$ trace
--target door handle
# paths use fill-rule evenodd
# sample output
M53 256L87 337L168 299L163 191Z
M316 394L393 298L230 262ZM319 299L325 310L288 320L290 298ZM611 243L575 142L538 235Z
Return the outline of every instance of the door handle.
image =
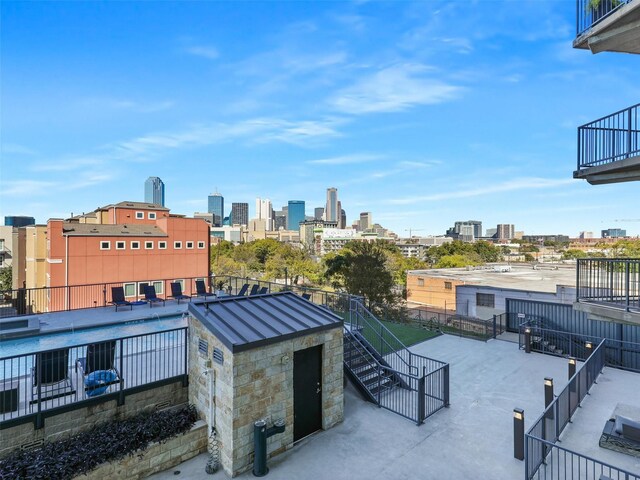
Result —
M316 391L316 393L320 393L321 392L321 388L319 386Z

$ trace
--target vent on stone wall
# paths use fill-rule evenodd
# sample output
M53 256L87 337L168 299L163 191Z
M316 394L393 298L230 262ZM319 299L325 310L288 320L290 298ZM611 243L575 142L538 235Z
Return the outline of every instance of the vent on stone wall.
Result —
M208 342L200 337L198 345L198 349L199 353L205 356L207 356L208 352Z
M167 401L160 402L155 404L154 407L155 410L161 410L171 406L171 402L167 400Z
M44 439L40 439L34 441L25 443L20 446L20 449L24 451L33 449L38 448L44 445Z
M217 363L222 365L224 361L224 358L223 351L217 348L213 348L213 360Z

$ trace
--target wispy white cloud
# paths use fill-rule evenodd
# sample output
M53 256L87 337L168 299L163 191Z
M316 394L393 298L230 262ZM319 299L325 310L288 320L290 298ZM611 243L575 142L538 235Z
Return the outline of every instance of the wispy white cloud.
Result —
M0 183L1 192L3 196L20 197L25 197L30 198L40 196L44 196L51 197L54 193L59 193L79 190L97 185L103 185L104 183L116 178L116 172L101 173L83 172L70 179L66 178L61 180L16 180L4 181Z
M273 118L256 118L233 123L219 123L203 125L198 125L176 132L167 132L146 135L118 143L114 147L120 156L152 155L160 153L165 150L173 150L183 148L190 148L226 142L240 138L246 138L250 142L260 143L276 141L304 146L310 142L341 135L337 128L343 121L336 119L291 121Z
M29 197L41 195L50 195L50 188L56 186L58 182L39 180L12 180L0 182L2 186L1 191L3 196L12 196Z
M0 151L4 154L20 155L29 156L35 155L37 152L25 146L13 143L0 143Z
M120 110L141 113L154 113L167 110L173 107L175 103L169 100L145 102L122 98L96 97L81 99L80 103L83 108L87 108L105 110Z
M104 159L96 157L81 157L79 158L73 158L56 160L36 163L30 166L30 170L37 172L55 172L70 171L98 166L104 164Z
M427 160L425 161L401 161L398 165L404 168L428 168L433 166L442 164L442 161L438 160Z
M427 75L432 69L420 64L400 64L385 68L361 80L354 85L340 91L329 101L332 106L342 112L356 115L370 113L403 111L419 105L437 104L454 99L459 95L462 89L457 86L450 84Z
M78 190L97 185L102 185L116 178L116 174L112 172L106 173L98 173L84 172L72 182L64 182L59 188L64 191L69 190Z
M184 51L191 55L202 57L208 59L213 60L217 59L220 55L218 49L212 46L208 45L194 45L185 47Z
M377 154L348 154L350 155L345 155L312 160L306 162L310 164L329 165L339 165L354 164L370 162L378 160L385 158L381 155Z
M518 190L530 190L561 187L576 182L572 179L551 179L535 177L524 177L478 188L465 188L457 187L455 190L427 195L421 195L392 199L388 200L390 204L401 205L413 204L428 201L437 201L464 198L470 198Z

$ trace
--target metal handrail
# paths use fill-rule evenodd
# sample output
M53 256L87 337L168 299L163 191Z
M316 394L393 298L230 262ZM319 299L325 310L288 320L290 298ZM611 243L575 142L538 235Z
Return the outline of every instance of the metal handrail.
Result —
M546 432L546 419L553 419L553 439L552 446L557 441L575 411L584 398L599 375L599 371L594 372L591 370L601 370L604 366L605 339L602 339L587 360L575 372L559 395L555 397L538 418L525 433L525 476L527 480L532 479L544 461L548 453L544 448L533 461L534 465L530 465L531 460L527 438L533 438L537 440L544 440L535 434L534 431ZM560 418L561 413L559 404L565 400L569 411L561 423ZM586 375L584 391L580 388L582 384L579 380ZM574 409L571 404L571 392L574 392Z
M59 412L81 408L91 404L100 403L116 399L120 406L124 401L125 395L135 391L154 388L168 382L182 380L183 387L188 385L188 338L189 326L168 329L155 332L108 338L43 350L4 357L0 358L0 368L5 374L5 383L14 381L25 382L24 387L18 389L18 408L5 413L0 423L3 427L33 420L36 428L44 427L44 418ZM117 345L114 355L112 367L116 372L118 378L106 385L113 389L94 396L83 393L89 388L77 372L78 360L87 355L89 345L106 343L111 342ZM55 382L54 395L43 399L43 383L34 379L43 379L43 373L54 372L56 368L64 368L64 379ZM46 354L64 350L64 363L59 365L52 363L45 364L43 358ZM69 375L71 368L76 364L76 372ZM36 374L32 381L28 378Z
M588 30L594 25L600 22L616 10L626 3L630 2L632 0L601 0L596 4L591 0L576 0L576 36L580 36ZM595 4L596 8L591 7Z
M600 472L603 469L609 469L609 473L614 472L618 473L617 478L623 478L626 480L640 480L640 475L602 461L596 459L587 455L581 454L564 447L562 447L555 443L534 436L527 433L525 436L525 441L528 447L528 440L533 440L541 443L546 446L549 451L547 455L554 449L564 452L564 457L569 456L575 456L600 466ZM534 472L530 474L527 471L527 478L533 478ZM529 449L525 448L525 453ZM525 463L527 460L525 457Z
M615 308L622 308L628 311L640 309L640 258L591 258L587 259L578 259L576 271L576 302L597 302Z
M577 148L577 170L610 163L640 155L640 104L636 104L578 127ZM612 0L599 0L603 2Z

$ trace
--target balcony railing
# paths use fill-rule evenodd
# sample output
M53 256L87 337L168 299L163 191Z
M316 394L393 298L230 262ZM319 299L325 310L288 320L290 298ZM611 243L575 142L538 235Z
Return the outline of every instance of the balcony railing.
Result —
M123 287L125 291L125 300L132 302L144 300L144 285L152 285L156 288L157 297L170 299L172 282L181 282L183 295L196 296L196 289L195 280L204 279L207 289L211 290L213 286L205 276L197 278L166 279L151 279L144 281L132 281L52 287L26 288L0 291L0 318L37 314L40 313L65 311L108 306L112 304L112 287Z
M579 259L577 265L577 302L601 304L605 306L623 309L629 312L640 312L640 259Z
M576 3L576 35L579 36L624 4L629 2L632 0L577 0Z
M577 163L577 170L604 165L617 161L623 160L640 155L640 103L584 125L578 128Z
M116 399L119 405L125 403L125 395L182 380L184 386L188 385L188 326L163 331L109 339L90 344L75 344L54 349L3 356L0 360L0 388L4 393L0 414L0 428L34 420L36 428L42 428L45 418L62 412Z

